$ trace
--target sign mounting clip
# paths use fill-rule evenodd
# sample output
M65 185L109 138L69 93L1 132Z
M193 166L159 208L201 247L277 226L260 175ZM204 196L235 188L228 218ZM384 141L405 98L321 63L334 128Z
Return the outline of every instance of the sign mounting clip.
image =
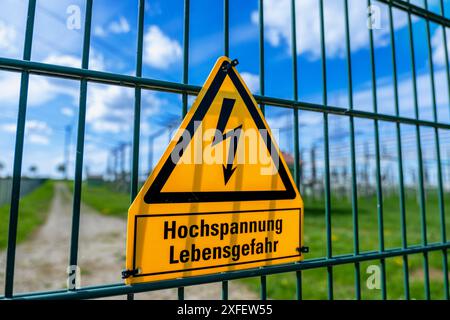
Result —
M233 67L237 66L239 63L238 59L235 59L231 61L232 62L226 63L224 64L221 69L225 72L228 73L229 70Z

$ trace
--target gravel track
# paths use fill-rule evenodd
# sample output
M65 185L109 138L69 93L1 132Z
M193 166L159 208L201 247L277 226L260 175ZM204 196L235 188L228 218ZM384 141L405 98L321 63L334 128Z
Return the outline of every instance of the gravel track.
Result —
M15 275L14 292L22 292L62 289L66 288L66 271L70 242L72 197L65 183L56 183L54 196L46 223L41 227L26 241L17 246ZM124 266L125 256L126 230L126 219L102 215L86 205L82 205L80 223L79 250L79 264L81 271L81 286L121 282L120 273ZM185 299L220 299L221 291L221 283L215 283L206 285L187 287L185 293ZM229 293L230 299L258 299L257 295L239 282L229 282ZM135 295L137 299L177 299L176 289L169 289ZM0 255L0 289L4 289L4 275L6 255L4 250ZM112 299L124 299L122 295Z

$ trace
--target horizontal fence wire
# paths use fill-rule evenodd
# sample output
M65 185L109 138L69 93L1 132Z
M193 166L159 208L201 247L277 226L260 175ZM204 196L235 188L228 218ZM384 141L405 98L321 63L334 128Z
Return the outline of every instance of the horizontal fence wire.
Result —
M97 83L117 85L133 88L138 85L142 88L157 91L176 93L181 94L196 95L202 90L200 86L160 80L142 77L137 77L129 75L98 71L62 66L44 63L5 58L0 58L0 69L18 71L26 71L32 74L38 74L66 78L77 80L85 79ZM450 130L450 123L438 122L405 117L359 110L355 107L352 109L320 104L273 97L255 94L254 97L259 104L294 109L340 115L352 116L357 118L374 119L390 122L398 122L404 124L417 125L442 129Z
M329 259L325 258L309 259L299 263L269 266L256 269L252 269L216 274L171 280L160 281L142 284L138 284L130 286L120 283L97 286L85 287L72 291L62 290L25 293L15 294L14 299L76 299L97 298L143 292L174 288L185 286L197 285L222 281L262 276L320 268L323 268L353 263L399 257L406 255L419 254L425 252L441 251L450 248L450 242L445 243L435 243L424 246L411 246L405 249L401 248L387 249L383 252L376 251L362 252L358 255L349 254L347 255L337 255ZM5 298L0 295L0 299Z
M324 0L318 0L319 10L323 99L322 103L309 103L299 100L298 93L297 37L295 0L290 1L293 99L265 96L264 73L265 64L264 39L264 0L258 0L259 56L259 75L260 95L253 95L263 111L266 105L292 109L294 130L294 181L299 187L301 174L299 136L299 110L323 113L325 214L326 240L326 256L322 258L308 259L302 262L186 278L161 281L130 286L121 283L75 289L13 294L15 249L19 207L19 198L28 89L29 74L70 79L80 82L79 106L70 253L69 264L76 265L78 258L78 244L87 95L87 87L90 82L135 88L132 167L130 197L131 202L137 194L138 180L141 101L142 89L182 94L182 116L186 115L188 107L188 95L197 95L202 87L188 84L190 0L184 0L183 78L181 83L153 79L142 76L142 62L144 27L145 0L138 0L136 66L135 75L89 70L89 58L93 0L86 0L82 66L77 68L31 61L31 52L36 4L36 0L29 0L23 59L0 58L0 70L22 73L14 161L6 270L5 293L0 299L45 299L96 298L126 294L132 300L135 293L178 287L178 299L184 299L184 287L213 282L222 282L222 297L225 301L229 296L229 280L260 276L260 296L262 300L268 299L267 276L281 273L296 272L296 299L302 299L302 270L325 268L327 273L327 291L329 300L334 298L333 281L333 266L354 264L355 299L361 299L361 277L360 264L365 261L380 261L382 279L381 299L387 299L385 259L399 257L403 259L403 278L405 299L410 299L408 255L423 254L425 298L430 299L430 286L428 256L430 252L442 252L445 298L449 300L449 288L447 252L450 246L446 236L446 229L439 129L450 130L450 123L438 121L437 114L435 79L431 47L430 22L437 24L443 31L448 87L450 94L450 77L445 28L450 27L450 20L444 16L444 0L440 0L440 15L430 11L426 0L423 7L402 0L376 0L388 6L393 76L394 98L393 105L394 115L378 113L375 57L373 31L369 28L369 36L373 111L363 111L354 105L353 96L350 26L348 0L344 0L347 69L348 75L348 108L328 105L327 92L327 67L325 33ZM353 254L333 255L332 238L329 131L328 122L329 115L348 116L350 137L349 145L352 189L351 194L353 243ZM376 185L379 247L377 251L361 251L359 241L358 203L354 118L369 119L374 121L374 142L376 162ZM393 122L396 126L396 151L398 158L399 199L401 234L401 248L386 249L384 244L382 183L381 178L379 121ZM405 188L403 178L401 127L404 123L415 126L419 177L419 202L422 238L421 245L408 246L406 232ZM428 243L427 236L422 150L420 136L422 127L433 128L436 149L439 207L441 230L441 243ZM400 115L396 56L393 16L393 8L407 13L410 46L414 109L414 117L404 117ZM425 20L432 94L433 120L420 120L419 115L412 15ZM224 55L230 56L229 21L229 0L223 0L223 31ZM368 7L373 3L367 0Z

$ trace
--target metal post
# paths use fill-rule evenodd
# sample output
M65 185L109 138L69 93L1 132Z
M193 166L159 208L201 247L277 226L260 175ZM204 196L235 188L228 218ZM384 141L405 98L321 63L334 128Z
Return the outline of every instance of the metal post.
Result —
M224 26L224 55L228 57L229 55L229 0L223 0L223 10L224 22L223 20Z
M397 151L398 161L399 189L399 200L401 220L401 228L402 248L407 249L406 215L404 183L403 176L404 171L403 168L403 158L401 138L401 128L400 123L396 122L396 129ZM396 48L394 32L395 32L393 21L392 6L389 6L390 37L391 41L391 48L393 71L394 94L395 110L396 117L400 115L399 110L398 83L397 74L396 52ZM409 273L408 256L404 254L403 259L404 291L406 300L410 300Z
M136 85L135 91L134 118L132 152L132 158L130 198L130 202L133 202L137 194L139 175L139 148L140 138L141 92L141 88ZM138 23L137 28L138 32L137 39L136 62L136 77L142 77L142 66L143 46L143 42L145 10L145 0L139 0L138 9ZM134 300L134 294L127 294L127 300Z
M264 6L263 0L259 0L258 3L259 30L259 68L260 73L259 75L260 93L263 97L265 93L264 72L264 9L263 4ZM267 296L266 277L261 275L260 282L260 291L261 300L265 300ZM260 107L263 114L265 113L265 105L260 102Z
M259 0L258 5L259 28L259 83L259 87L260 95L263 96L265 95L265 84L264 80L265 76L264 67L264 15L263 0ZM265 107L264 103L260 103L260 107L264 115Z
M448 48L447 40L446 27L441 25L443 32L443 37L445 60L447 80L447 91L450 96L450 70ZM443 259L444 283L445 296L448 301L450 299L450 295L448 271L448 262L447 251L445 248L443 251ZM441 236L442 242L446 242L446 232L445 225L446 227L445 218L445 214L441 216ZM444 7L443 0L441 0L440 3L441 14L445 17L445 12ZM442 180L442 172L439 178ZM450 110L450 103L449 108Z
M437 169L438 187L438 197L440 217L441 233L441 240L444 244L446 241L446 229L444 201L444 197L441 162L440 143L438 128L434 128L435 148L437 164L436 162ZM432 95L433 117L434 121L438 123L437 106L436 95L435 80L433 58L433 54L430 30L430 23L427 19L426 24L427 42L429 61L429 68L431 84ZM444 293L444 298L448 300L449 298L449 289L448 268L447 255L445 250L443 250L443 271ZM428 10L428 0L425 0L425 9Z
M72 223L70 248L69 265L75 267L78 263L78 248L79 232L80 212L82 177L83 160L84 152L85 128L86 112L87 90L87 79L82 77L80 84L79 111L77 137L74 189L73 194L73 202ZM83 69L88 69L89 60L90 42L92 11L92 0L87 0L86 5L86 9L84 31L82 66Z
M190 0L184 0L184 28L183 51L183 84L188 84L188 73L189 51L189 28L190 24L189 20L190 14ZM183 91L182 100L182 115L183 119L187 112L187 106L188 102L187 98L187 94ZM184 287L178 287L178 300L184 300Z
M383 207L383 201L382 188L381 175L380 154L379 127L378 120L374 120L375 151L376 169L376 183L377 205L378 227L379 247L379 251L383 252L385 247L384 244L384 230ZM377 97L376 72L374 49L373 32L372 28L369 28L370 51L371 67L372 89L373 112L378 114ZM385 260L380 258L381 272L381 292L383 301L387 298L386 287L386 281ZM367 0L368 7L371 7L371 0Z
M5 287L5 297L10 298L13 296L14 275L17 234L19 208L21 175L25 128L28 92L29 76L29 72L23 71L21 75L21 82L18 114L17 123L13 173L13 178L11 200L8 234L7 260L6 264ZM32 43L36 4L36 0L30 0L28 7L28 14L26 26L25 41L24 45L23 60L30 60L31 56Z
M353 232L353 237L354 255L359 255L359 237L358 214L357 182L355 140L354 117L349 115L350 144L351 156L351 167L352 189L352 210ZM345 6L346 38L347 67L348 79L348 89L349 109L353 110L353 89L351 55L350 28L349 30L348 0L345 0L344 4ZM355 296L357 300L361 299L360 269L360 262L355 262Z
M325 203L326 242L327 259L332 259L332 244L331 227L332 229L331 220L331 201L330 178L329 140L328 113L324 111L323 115L324 153L324 172L325 170L324 179ZM327 85L326 55L325 39L323 0L320 0L320 23L321 41L322 75L323 104L326 108L328 104ZM328 299L333 301L333 270L332 266L327 266L327 273Z
M291 0L291 34L292 66L293 88L293 97L294 101L298 101L298 87L297 64L297 53L296 30L296 13L295 0ZM300 190L300 164L299 141L299 120L298 109L294 107L293 112L293 123L294 131L293 129L294 139L294 179L297 186ZM297 299L300 300L302 299L302 275L301 271L296 271L296 291Z
M419 199L419 203L421 218L421 224L422 244L425 245L427 244L426 215L425 202L425 196L423 176L423 169L422 150L420 134L420 126L416 123L416 142L417 148L418 170ZM411 12L412 11L408 10L408 25L410 45L411 61L413 88L415 118L418 121L419 117L418 96L417 91L417 81L415 60L414 43ZM430 299L430 291L428 253L424 251L423 256L424 278L425 296L426 300Z

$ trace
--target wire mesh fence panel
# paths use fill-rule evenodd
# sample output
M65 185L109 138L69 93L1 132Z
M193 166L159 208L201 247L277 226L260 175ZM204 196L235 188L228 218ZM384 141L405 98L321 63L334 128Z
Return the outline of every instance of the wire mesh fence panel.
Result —
M192 33L207 32L191 21L199 18L198 3L185 0L178 13L184 19L175 22L182 31L177 36L183 44L173 49L179 61L176 79L162 72L155 75L144 67L149 31L155 37L160 36L160 30L145 23L148 13L145 0L136 0L137 8L131 15L136 22L136 50L126 50L126 57L134 66L133 72L114 72L114 66L101 67L93 46L112 46L101 38L101 30L96 27L96 0L78 1L83 13L77 65L42 59L33 46L33 40L42 23L36 0L30 0L20 6L24 22L22 55L0 56L0 70L20 75L12 176L0 179L0 205L9 204L4 298L94 298L125 295L170 288L178 288L178 299L184 299L184 287L221 281L223 300L229 297L229 281L242 279L263 298L412 299L449 298L448 241L450 201L450 72L447 40L450 24L444 1L408 1L394 0L362 1L283 0L283 9L289 9L286 21L273 21L270 10L274 8L274 1L257 0L253 4L252 27L247 30L257 40L253 42L254 62L259 74L246 79L252 82L254 96L269 123L277 123L282 129L277 141L289 156L288 166L305 201L305 242L312 251L303 262L133 285L92 283L93 286L66 290L20 293L14 292L14 278L20 197L36 188L44 180L23 178L25 131L32 77L67 78L76 84L76 120L71 128L75 135L72 213L70 235L69 265L78 266L81 204L91 191L83 191L87 162L95 151L87 143L96 136L87 126L95 111L89 101L98 94L107 92L111 100L125 96L130 99L113 111L115 115L125 111L121 125L126 126L125 143L110 146L103 186L123 195L122 202L132 201L162 151L157 146L167 143L202 87L196 85L201 78L190 64L206 46L190 39ZM208 58L218 55L232 56L236 43L246 43L246 36L236 31L231 20L237 1L224 0L211 14L221 17L222 32L207 44L221 47ZM167 108L159 113L152 109L156 102L154 93L160 93ZM281 40L288 43L288 52L278 52L266 43L278 44ZM291 62L282 66L277 63L279 56L288 54ZM160 130L148 132L148 121L156 121ZM320 94L308 95L308 87L319 87ZM303 30L305 15L312 30ZM379 29L375 18L379 15L384 27ZM340 12L338 20L330 20L335 10ZM358 21L368 25L359 29ZM346 84L336 90L338 82ZM281 81L282 88L273 87ZM276 29L280 22L284 29Z

